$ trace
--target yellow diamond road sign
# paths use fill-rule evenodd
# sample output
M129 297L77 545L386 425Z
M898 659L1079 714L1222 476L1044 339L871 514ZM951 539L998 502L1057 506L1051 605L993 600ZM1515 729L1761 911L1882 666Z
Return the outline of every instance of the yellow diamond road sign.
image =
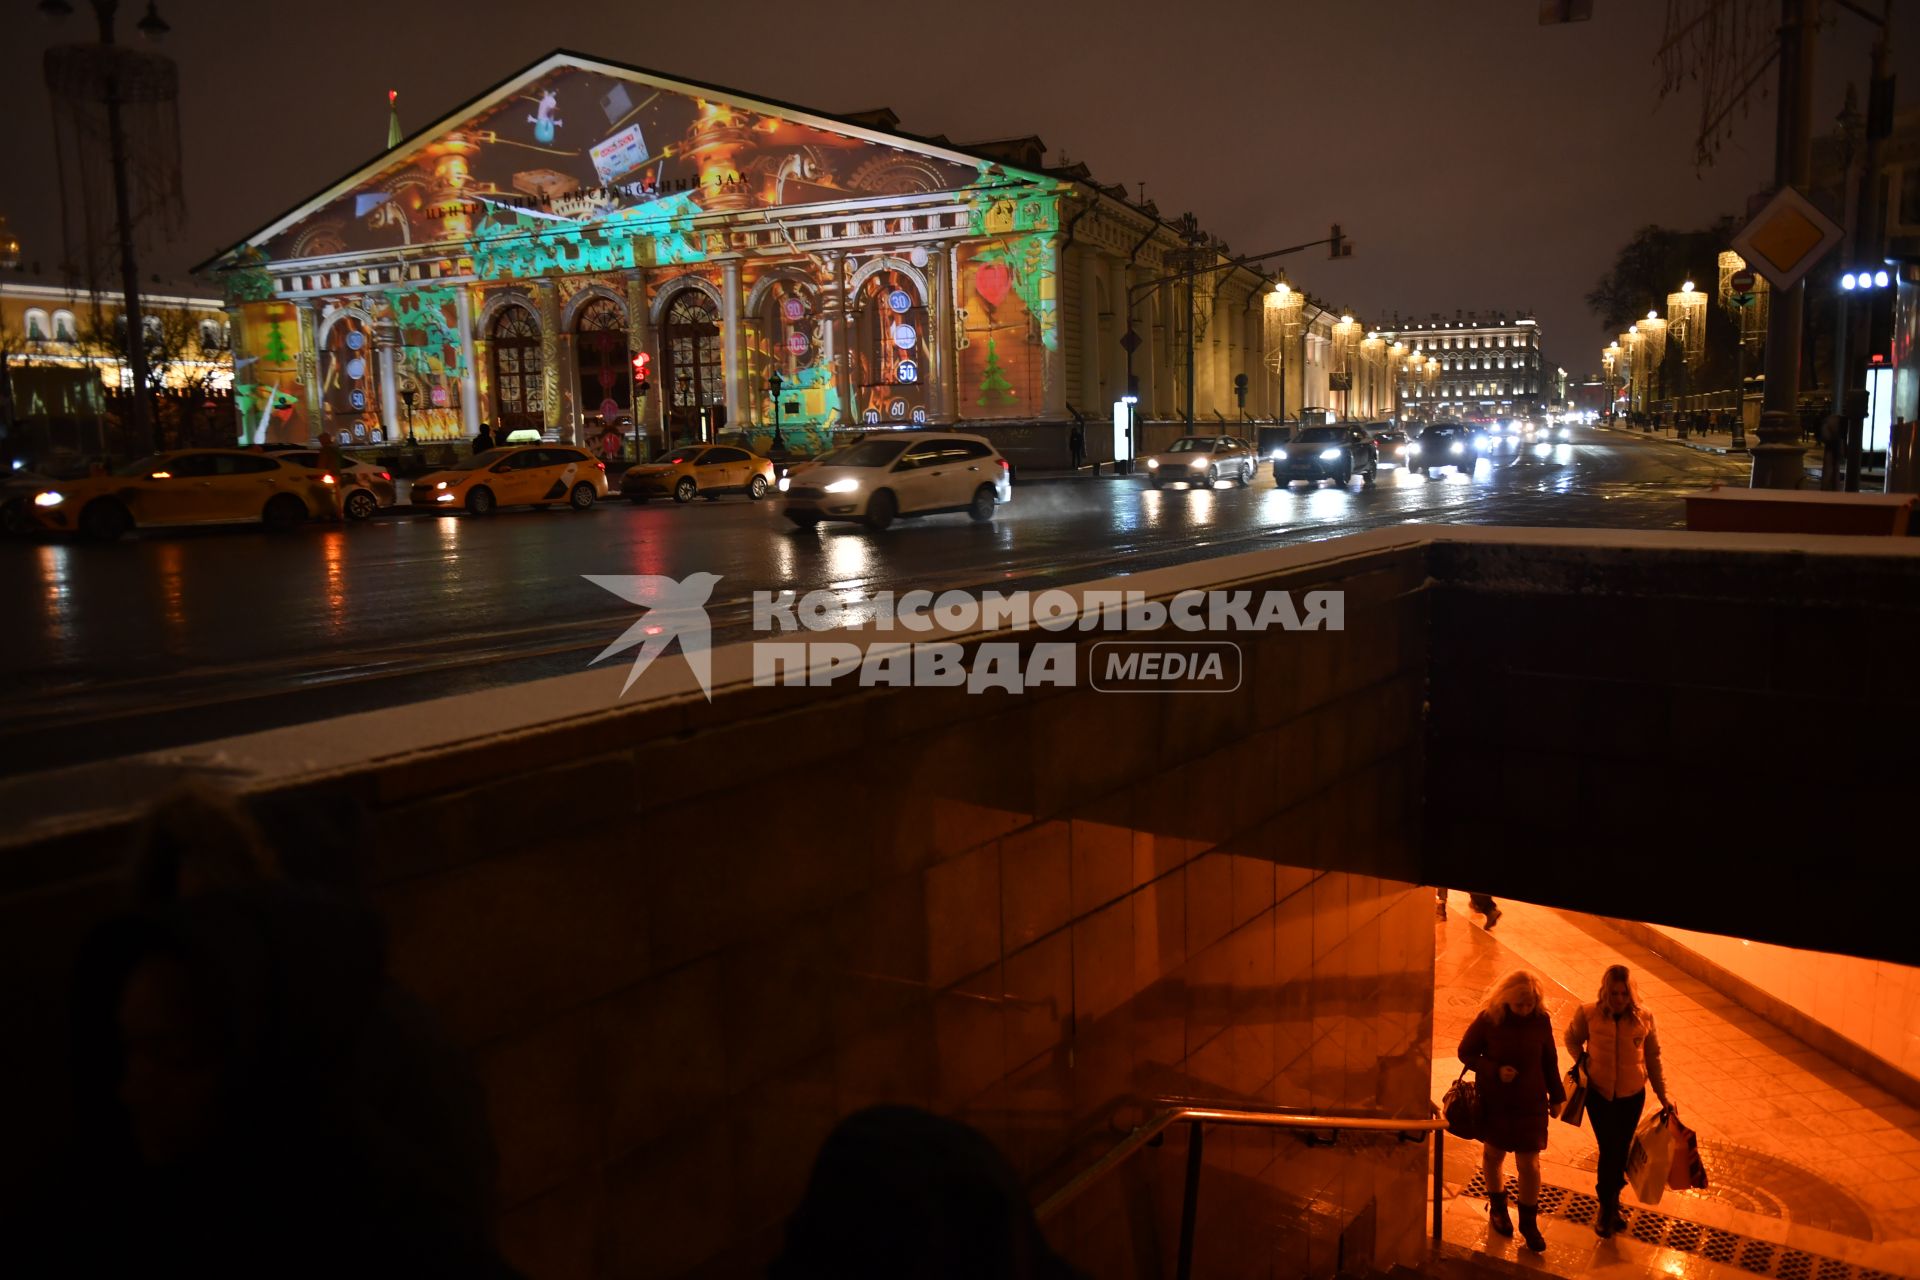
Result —
M1793 286L1845 237L1842 228L1799 192L1788 186L1775 193L1756 217L1732 239L1732 248L1776 287L1783 290Z

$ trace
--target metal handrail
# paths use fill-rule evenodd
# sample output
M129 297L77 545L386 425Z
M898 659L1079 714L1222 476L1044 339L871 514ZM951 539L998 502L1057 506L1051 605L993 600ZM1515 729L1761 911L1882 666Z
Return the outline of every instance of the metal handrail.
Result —
M1290 1110L1225 1107L1161 1098L1163 1105L1096 1161L1041 1202L1034 1211L1041 1222L1050 1219L1144 1147L1152 1143L1176 1123L1192 1124L1188 1147L1177 1280L1189 1280L1202 1158L1204 1125L1212 1124L1305 1131L1311 1143L1315 1133L1346 1131L1395 1134L1403 1141L1424 1141L1424 1134L1434 1134L1433 1205L1432 1234L1437 1241L1441 1234L1442 1166L1446 1122L1437 1107L1430 1103L1430 1119L1412 1120L1381 1116L1340 1116Z

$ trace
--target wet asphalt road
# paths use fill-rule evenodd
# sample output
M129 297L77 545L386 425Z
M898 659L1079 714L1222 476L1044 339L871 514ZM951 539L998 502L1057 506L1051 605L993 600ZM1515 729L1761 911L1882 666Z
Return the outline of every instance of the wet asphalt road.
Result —
M402 515L348 528L313 527L285 537L238 529L145 534L114 545L29 540L0 544L0 599L8 603L0 644L0 776L580 670L635 617L635 609L582 578L588 574L722 575L713 596L716 639L743 634L753 591L829 587L873 591L1057 584L1159 565L1405 523L1672 528L1684 524L1680 493L1720 479L1745 482L1747 462L1611 432L1579 430L1574 442L1482 460L1472 478L1383 470L1375 487L1277 489L1265 470L1250 489L1149 491L1140 479L1024 483L990 526L952 515L900 523L880 536L849 525L798 532L779 515L777 502L605 503L591 511L507 511L490 518Z

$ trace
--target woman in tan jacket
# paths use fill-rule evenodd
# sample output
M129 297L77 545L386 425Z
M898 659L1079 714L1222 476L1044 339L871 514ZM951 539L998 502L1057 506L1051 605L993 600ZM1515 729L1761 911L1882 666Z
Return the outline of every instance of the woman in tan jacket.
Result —
M1565 1034L1565 1045L1577 1063L1585 1055L1588 1089L1585 1110L1592 1123L1599 1150L1596 1192L1600 1207L1594 1228L1603 1238L1626 1228L1619 1206L1628 1155L1646 1100L1646 1084L1651 1083L1664 1108L1670 1106L1653 1017L1642 1005L1626 965L1613 965L1604 972L1596 1002L1576 1009Z

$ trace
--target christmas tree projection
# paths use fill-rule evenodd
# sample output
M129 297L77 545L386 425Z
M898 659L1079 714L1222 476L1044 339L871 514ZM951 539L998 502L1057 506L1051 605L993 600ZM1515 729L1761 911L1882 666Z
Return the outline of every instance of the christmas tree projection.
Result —
M287 349L281 327L281 321L276 319L271 323L263 354L264 361L276 365L286 365L291 363L292 357Z
M990 337L981 390L981 395L977 403L983 407L988 406L990 394L999 393L1008 401L1017 399L1017 393L1005 377L998 359L995 341Z

